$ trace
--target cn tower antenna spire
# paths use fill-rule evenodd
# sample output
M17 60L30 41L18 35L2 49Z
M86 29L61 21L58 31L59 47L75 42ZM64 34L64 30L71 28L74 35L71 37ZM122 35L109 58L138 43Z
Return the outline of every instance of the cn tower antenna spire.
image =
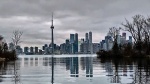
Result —
M53 11L52 13L52 27L53 25Z
M52 14L52 20L51 29L54 29L53 22L53 12Z

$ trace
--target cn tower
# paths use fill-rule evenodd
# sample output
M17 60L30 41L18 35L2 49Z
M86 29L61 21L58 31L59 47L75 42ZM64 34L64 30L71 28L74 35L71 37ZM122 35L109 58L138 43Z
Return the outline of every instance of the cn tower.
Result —
M52 14L52 23L51 28L50 26L52 33L51 31L52 36L51 41L52 41L51 43L52 51L52 55L54 52L54 43L53 30L54 29L53 22L53 12Z

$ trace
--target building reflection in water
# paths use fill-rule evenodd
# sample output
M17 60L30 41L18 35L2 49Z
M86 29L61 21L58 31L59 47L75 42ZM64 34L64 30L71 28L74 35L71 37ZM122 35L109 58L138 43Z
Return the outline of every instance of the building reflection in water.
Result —
M67 58L66 59L66 70L69 70L70 68L70 76L73 77L79 77L79 58L81 62L81 68L82 70L86 70L86 77L93 77L93 58L91 57L80 57L82 58L76 57L69 57Z
M82 58L76 57L66 57L64 58L53 58L54 64L54 65L58 65L56 64L59 63L59 62L65 64L66 68L66 70L70 70L70 77L79 77L79 61L81 65L81 70L85 70L86 77L93 77L93 57L80 57ZM24 67L40 66L52 66L52 58L50 57L46 57L42 58L38 57L29 57L27 58L21 58L22 62L21 60L21 67L22 67L26 66Z
M68 57L65 58L66 66L66 70L70 70L70 58Z
M85 61L86 58L85 57L81 57L80 60L81 70L85 70L85 66L87 65L85 65L86 63L85 64L86 60Z
M91 57L86 57L86 65L85 63L86 67L86 77L93 77L93 58Z
M52 65L51 68L52 73L51 82L53 84L54 82L54 58L52 54L52 58L51 62L52 60L51 65Z
M69 76L74 77L79 77L79 66L78 57L70 57L70 73L71 75Z
M105 67L101 67L104 68L107 74L106 76L109 78L110 83L123 83L122 80L122 79L126 80L125 79L132 81L132 82L129 83L146 84L150 84L150 67L149 60L147 61L143 60L135 62L130 62L122 60L118 61L106 61L102 63L96 63L95 59L93 59L93 57L62 57L58 58L54 58L54 65L60 65L56 63L61 63L70 74L67 74L71 77L79 77L80 75L79 68L80 70L79 64L79 62L81 66L81 70L85 71L85 77L93 77L93 64L99 64ZM21 66L21 67L29 65L31 66L29 67L34 66L52 66L51 63L51 57L37 58L31 57L33 58L22 58L27 61L22 61L20 62L24 62ZM7 73L2 71L0 72L3 74L9 74L7 71Z
M14 75L13 80L15 83L16 84L23 84L21 82L19 68L20 70L20 63L21 62L17 61L12 62L15 64L13 64L14 68Z
M93 77L93 69L98 70L103 70L106 76L104 77L107 77L109 82L111 83L136 84L150 84L150 64L149 59L132 60L126 61L128 60L113 60L103 61L103 63L101 59L101 63L97 61L98 59L91 57L61 57L57 58L53 58L54 63L53 65L57 67L55 67L56 73L55 71L56 75L53 77L56 77L61 74L64 76L64 72L66 77L82 77L80 76L89 77ZM40 69L42 73L47 75L48 74L49 79L49 83L51 81L50 74L51 76L52 58L50 57L21 57L16 61L5 63L7 62L0 62L0 83L3 82L5 82L4 79L3 75L7 75L12 77L6 77L9 79L15 84L17 84L25 81L20 80L25 78L24 77L24 76L21 76L21 70L24 69L29 68L33 70L37 69L38 67L42 67L44 68L42 69ZM27 71L30 73L34 75L33 71ZM26 73L22 72L22 75L25 74L26 76ZM99 74L100 73L96 73L97 77ZM42 70L45 69L43 70L47 70L47 72L43 71ZM96 66L99 65L101 66ZM67 73L68 75L65 74ZM125 81L128 80L130 81ZM100 74L101 76L101 73ZM86 75L83 75L84 74Z

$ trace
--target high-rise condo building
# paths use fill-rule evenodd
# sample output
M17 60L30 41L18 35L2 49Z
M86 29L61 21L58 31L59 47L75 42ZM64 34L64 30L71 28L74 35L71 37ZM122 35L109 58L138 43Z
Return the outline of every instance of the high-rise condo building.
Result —
M129 36L129 43L133 44L132 43L132 36Z
M126 34L124 31L122 34L122 37L124 37L126 41Z
M34 48L32 47L30 47L30 54L33 54L34 52Z
M35 54L38 54L38 47L35 47Z
M28 47L24 47L24 53L27 54L29 53L29 48Z
M85 36L85 41L87 44L89 40L88 37L88 33L86 33Z
M68 54L70 53L70 46L69 39L66 39L65 48L65 53Z
M89 35L89 50L91 54L93 53L93 49L92 38L92 32L90 30Z
M70 34L70 43L74 43L74 36L75 38L74 34Z
M77 53L78 53L78 34L76 32L74 42L74 52Z

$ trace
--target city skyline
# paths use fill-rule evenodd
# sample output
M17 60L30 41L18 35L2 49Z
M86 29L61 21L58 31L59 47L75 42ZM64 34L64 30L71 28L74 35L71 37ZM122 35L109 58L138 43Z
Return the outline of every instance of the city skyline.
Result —
M0 27L1 29L0 34L4 36L7 42L11 42L11 37L13 30L18 29L24 32L22 37L22 41L21 46L40 46L44 44L52 42L51 41L51 31L49 28L51 24L51 13L54 12L54 26L55 24L54 39L55 37L54 43L59 44L63 43L65 39L69 38L69 34L72 33L77 33L79 34L79 38L83 38L85 33L85 32L92 31L93 33L93 42L100 42L104 37L107 33L109 28L114 26L117 27L121 26L121 23L125 21L125 18L131 20L131 17L137 14L141 14L145 16L149 15L150 14L148 10L150 6L148 0L140 1L141 0L127 1L129 2L117 0L108 2L108 1L103 0L99 1L99 0L90 1L78 0L74 1L66 0L59 1L53 0L49 1L45 0L40 0L36 1L32 0L28 1L22 0L23 1L18 0L12 1L1 0L0 3L1 7L0 8L1 12L0 13ZM132 4L136 3L136 5ZM18 3L15 2L17 1Z
M80 39L78 39L78 33L72 34L70 34L70 39L66 39L65 42L64 42L59 45L54 43L54 48L53 46L54 54L96 54L99 50L103 50L108 51L112 50L114 41L113 37L110 34L110 33L107 34L104 39L97 43L93 43L92 40L92 32L90 31L89 33L85 33L85 37ZM42 48L35 46L28 46L24 47L24 49L20 46L16 46L17 52L18 54L35 55L47 55L52 54L52 43L48 44L43 44ZM116 38L117 42L117 43L119 46L128 45L128 44L133 45L133 41L132 36L129 36L127 40L127 37L125 32L124 32L120 34L120 32L118 32L117 36L116 34L117 40ZM9 50L13 50L14 46L13 43L9 43Z

